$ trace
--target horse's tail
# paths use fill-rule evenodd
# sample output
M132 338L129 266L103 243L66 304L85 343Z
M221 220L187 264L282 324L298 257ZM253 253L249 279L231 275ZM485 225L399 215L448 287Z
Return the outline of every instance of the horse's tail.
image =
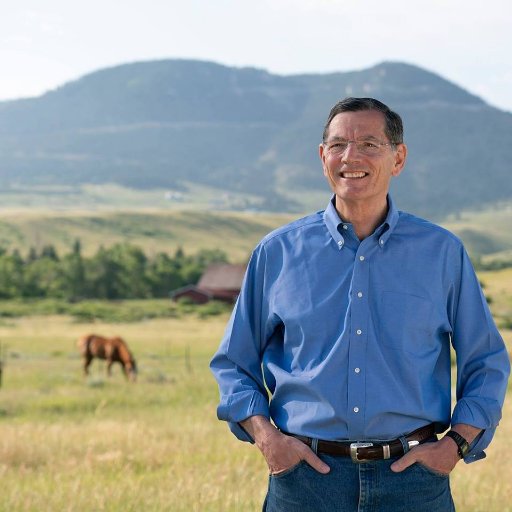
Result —
M79 338L77 344L82 355L86 355L86 354L90 353L90 346L92 342L92 340L97 336L93 334L88 334L90 335L85 335Z

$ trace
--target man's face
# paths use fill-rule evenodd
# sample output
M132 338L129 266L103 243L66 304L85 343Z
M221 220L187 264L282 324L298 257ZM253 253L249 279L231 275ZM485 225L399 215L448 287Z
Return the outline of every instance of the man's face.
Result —
M348 202L372 201L378 204L384 200L387 194L392 176L398 176L403 168L407 150L404 144L397 145L396 149L389 145L383 145L391 142L385 134L385 118L381 112L372 110L367 111L345 112L334 117L329 126L328 135L325 143L320 145L319 151L325 175L338 200ZM356 141L348 144L344 151L340 151L340 147L346 146L347 141ZM376 146L367 151L365 146Z

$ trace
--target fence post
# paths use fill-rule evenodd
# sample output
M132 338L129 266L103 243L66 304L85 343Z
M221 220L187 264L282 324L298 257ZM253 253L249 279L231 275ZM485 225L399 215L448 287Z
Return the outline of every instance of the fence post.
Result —
M1 341L0 342L0 389L2 386L3 368L4 366L3 349Z
M187 371L190 375L193 372L190 355L190 345L188 345L186 346L185 357L185 362Z

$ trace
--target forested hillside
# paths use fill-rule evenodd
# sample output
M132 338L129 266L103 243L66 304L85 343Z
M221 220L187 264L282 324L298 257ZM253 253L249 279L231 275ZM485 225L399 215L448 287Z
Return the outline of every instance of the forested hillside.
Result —
M165 60L122 65L90 74L37 98L0 103L0 184L4 194L13 189L35 186L115 183L139 189L166 188L188 193L191 183L234 193L250 194L254 199L246 204L261 209L278 211L303 210L306 199L313 193L326 190L317 153L324 121L332 104L346 95L377 97L401 113L405 121L409 158L406 170L394 185L394 193L401 207L421 215L439 218L446 214L512 198L512 183L508 170L512 155L512 114L491 107L475 96L434 74L412 65L386 62L365 70L343 73L279 76L257 69L228 67L208 62L180 60Z

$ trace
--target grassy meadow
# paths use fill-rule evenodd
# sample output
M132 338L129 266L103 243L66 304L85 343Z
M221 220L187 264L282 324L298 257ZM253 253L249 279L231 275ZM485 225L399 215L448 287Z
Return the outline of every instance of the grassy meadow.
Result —
M25 255L31 247L38 249L47 244L53 244L59 254L65 254L71 251L74 241L80 238L83 255L90 256L102 245L106 247L123 242L127 242L143 248L148 255L160 252L174 253L178 247L183 247L188 255L202 249L220 248L229 254L231 262L246 261L252 249L262 237L276 227L296 217L282 214L260 214L252 212L224 212L156 210L126 210L92 212L87 211L61 212L49 209L20 210L3 210L0 222L0 247L17 248Z
M0 396L0 511L141 511L249 510L256 509L263 489L264 468L255 451L234 441L224 427L215 419L216 389L208 368L208 361L221 335L227 318L225 315L203 320L191 315L176 319L161 319L125 324L78 324L67 317L35 316L9 320L0 326L0 337L8 353ZM83 379L75 344L78 336L89 331L123 335L138 358L139 378L136 384L126 383L118 367L114 367L114 376L107 381L102 362L93 362L91 377Z
M0 511L184 511L260 511L267 484L266 467L256 448L236 440L224 424L216 420L217 389L208 369L208 362L218 344L228 317L228 312L202 318L192 311L173 318L155 318L130 322L107 322L80 323L68 315L40 315L3 318L0 324L0 337L6 358L0 397ZM509 498L512 494L512 461L508 444L512 434L512 396L508 396L502 421L486 460L470 465L459 464L453 475L452 484L458 510L464 512L512 511ZM112 379L106 379L104 362L94 361L89 379L82 377L79 357L75 345L77 337L88 332L123 335L138 359L139 377L136 384L127 383L116 365ZM512 271L495 271L482 276L488 292L497 293L492 305L505 315L507 304L512 305ZM512 348L512 330L503 330L508 346Z

